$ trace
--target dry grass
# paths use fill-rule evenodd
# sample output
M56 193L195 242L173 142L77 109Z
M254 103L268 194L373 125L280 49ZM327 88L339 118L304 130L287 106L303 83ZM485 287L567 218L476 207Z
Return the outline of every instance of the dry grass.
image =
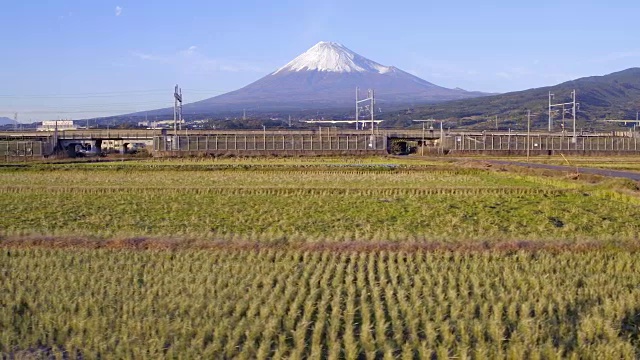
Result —
M248 359L297 358L328 359L503 358L637 358L639 353L640 275L640 201L636 184L601 178L566 178L566 174L464 164L400 162L378 158L370 160L299 159L177 161L43 165L0 169L0 333L0 358L241 358Z
M582 252L564 251L419 251L383 247L369 250L337 249L224 248L201 250L166 251L162 250L132 251L128 247L141 245L140 240L123 244L127 249L30 249L2 248L0 255L0 329L0 353L2 357L121 358L238 358L257 359L280 358L479 358L635 358L638 353L639 272L640 254L632 252L601 249Z

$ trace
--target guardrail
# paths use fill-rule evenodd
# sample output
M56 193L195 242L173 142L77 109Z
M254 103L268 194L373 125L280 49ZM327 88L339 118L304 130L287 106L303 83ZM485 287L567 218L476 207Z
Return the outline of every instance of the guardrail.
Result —
M273 154L300 154L316 152L321 153L348 153L387 152L387 137L367 135L329 135L297 133L263 133L220 134L176 136L171 135L163 136L155 136L154 141L154 152L159 153L171 152L189 154L187 153L218 154L262 154L266 153Z
M51 143L42 141L0 141L0 154L5 162L20 161L24 161L37 159L41 159L46 156L50 155L53 151L53 146Z
M561 151L565 150L593 152L640 152L640 142L637 137L597 136L583 135L574 137L572 136L556 136L537 134L520 134L496 135L456 135L445 138L444 146L453 151L489 151L493 152L500 151L524 151L528 150L532 152Z

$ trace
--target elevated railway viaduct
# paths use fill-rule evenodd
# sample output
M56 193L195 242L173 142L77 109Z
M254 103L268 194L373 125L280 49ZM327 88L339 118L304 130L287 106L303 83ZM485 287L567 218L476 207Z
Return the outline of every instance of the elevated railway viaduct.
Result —
M72 130L53 132L27 131L12 131L0 132L0 155L7 159L17 157L41 158L55 154L97 154L109 148L123 153L133 148L145 147L155 156L244 155L249 156L272 155L354 155L377 154L404 154L417 151L423 154L449 154L466 155L475 154L498 155L552 155L556 153L593 155L640 154L640 142L635 132L579 133L574 137L571 133L527 132L445 131L428 131L407 129L351 130L326 127L320 127L313 130L182 130L176 133L170 130L110 130L106 129Z

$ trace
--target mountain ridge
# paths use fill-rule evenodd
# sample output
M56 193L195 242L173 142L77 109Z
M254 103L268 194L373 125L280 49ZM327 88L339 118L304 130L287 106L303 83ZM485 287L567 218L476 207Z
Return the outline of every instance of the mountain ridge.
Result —
M0 126L9 125L13 125L16 123L15 120L7 117L0 117Z
M211 114L242 110L247 108L265 110L298 110L349 107L354 105L356 87L363 89L371 88L375 90L377 107L385 107L391 104L419 102L438 102L486 95L485 93L468 91L459 89L450 89L436 85L393 66L385 66L361 56L338 43L330 42L320 42L277 70L252 83L241 88L218 96L184 105L183 112L189 114ZM173 113L171 108L146 111L148 115L167 115ZM140 115L146 112L140 112L132 115Z
M633 120L636 116L636 112L640 110L640 66L604 75L590 76L567 81L559 84L489 96L477 99L468 99L414 107L412 117L423 117L468 119L494 117L492 116L521 118L527 109L537 113L533 119L533 126L548 124L548 95L550 91L555 97L554 103L565 102L570 99L570 93L575 89L577 93L577 101L580 105L578 111L578 121L583 124L597 120L612 119ZM561 114L557 114L555 118L561 118Z

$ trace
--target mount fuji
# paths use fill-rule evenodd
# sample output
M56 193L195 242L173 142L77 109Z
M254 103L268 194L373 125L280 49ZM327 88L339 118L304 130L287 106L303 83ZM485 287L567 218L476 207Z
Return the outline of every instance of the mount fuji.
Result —
M12 125L16 124L16 121L13 119L12 119L5 117L0 117L0 126L8 125Z
M274 72L238 90L204 100L184 105L184 114L208 114L240 111L244 108L249 108L253 111L287 111L346 108L354 105L356 87L360 87L362 93L366 93L366 89L374 89L378 106L383 107L395 104L430 103L478 97L489 94L442 87L431 83L392 66L385 66L366 58L335 42L320 42L311 48ZM158 115L171 112L170 108L147 113Z

